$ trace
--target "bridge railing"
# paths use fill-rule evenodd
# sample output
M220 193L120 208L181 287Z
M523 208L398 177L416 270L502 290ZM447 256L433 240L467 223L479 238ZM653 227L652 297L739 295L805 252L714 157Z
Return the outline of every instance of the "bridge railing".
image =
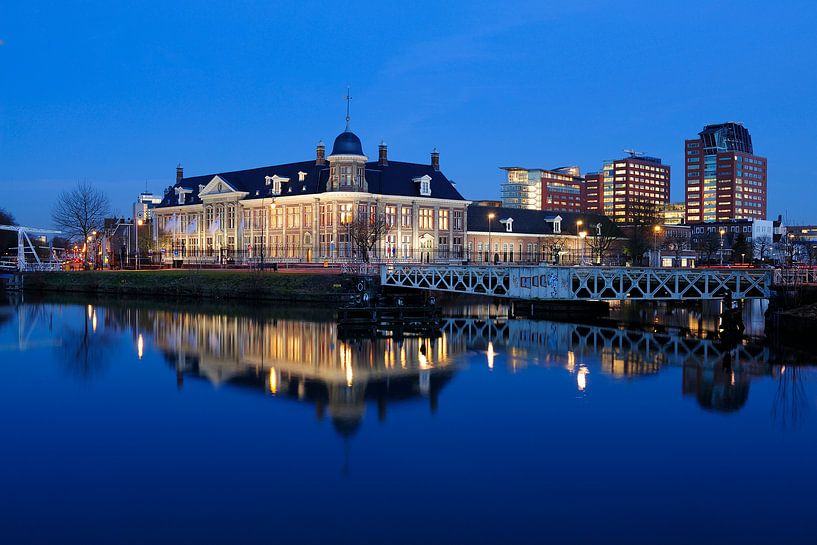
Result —
M736 299L751 298L766 298L771 294L771 271L751 269L691 269L604 267L566 267L544 266L533 267L413 266L381 266L381 283L385 286L445 291L469 294L480 294L518 299L549 300L653 300L716 299L730 296Z
M800 268L795 268L775 269L774 274L774 284L781 286L813 285L817 285L817 268L813 267L804 267Z

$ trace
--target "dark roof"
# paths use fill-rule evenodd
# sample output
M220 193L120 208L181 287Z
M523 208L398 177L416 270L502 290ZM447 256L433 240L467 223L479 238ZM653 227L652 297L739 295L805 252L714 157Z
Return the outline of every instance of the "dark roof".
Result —
M335 143L332 147L332 155L365 155L363 152L363 145L357 135L348 129L346 129L335 138Z
M344 132L338 135L335 140L332 150L331 155L358 155L363 156L362 144L358 136L347 129Z
M325 193L329 172L329 165L317 165L315 160L227 172L212 173L207 175L184 178L172 187L182 187L193 191L186 198L185 204L198 204L202 201L198 198L199 186L205 186L217 175L238 191L247 192L247 199L271 197L271 187L266 185L266 176L277 176L291 180L282 184L282 191L279 197ZM434 170L431 165L391 161L386 165L381 165L374 161L367 163L365 175L369 192L375 194L420 197L418 184L412 179L427 175L431 177L431 197L436 198L456 200L465 200L453 185L442 172ZM170 190L164 197L160 206L173 206L177 204L176 192ZM304 182L299 182L298 172L305 172L306 176Z
M468 207L467 225L467 231L488 232L488 215L492 213L495 215L491 222L491 229L495 232L505 232L505 226L499 223L501 219L513 218L512 228L514 233L521 234L553 234L553 219L557 216L561 217L561 232L556 234L571 235L577 235L577 221L582 220L581 230L589 230L588 225L595 225L601 222L605 227L604 233L623 238L623 233L610 219L603 215L584 213L553 211L545 211L486 206L476 206L472 204Z

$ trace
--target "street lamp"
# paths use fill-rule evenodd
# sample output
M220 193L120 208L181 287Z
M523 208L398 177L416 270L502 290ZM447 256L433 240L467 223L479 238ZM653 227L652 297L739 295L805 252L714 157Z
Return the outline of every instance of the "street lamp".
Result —
M139 227L143 225L143 220L139 219L136 223L135 230L135 235L136 257L135 266L136 270L139 270L139 244L138 239L139 231Z
M724 242L723 237L725 233L725 229L721 228L719 231L720 237L720 252L719 250L720 258L720 264L722 267L723 263L723 252Z
M585 239L587 235L587 231L582 231L578 233L578 235L581 241L581 263L579 264L584 264L585 260ZM578 225L581 222L577 222Z
M492 252L491 242L492 226L492 221L495 217L495 213L492 212L488 214L488 229L489 233L488 242L488 257L489 265L493 261L491 252Z
M655 261L654 266L660 266L660 258L658 253L657 240L658 235L662 230L660 225L655 225L653 229L654 235L654 248L653 248L655 256Z

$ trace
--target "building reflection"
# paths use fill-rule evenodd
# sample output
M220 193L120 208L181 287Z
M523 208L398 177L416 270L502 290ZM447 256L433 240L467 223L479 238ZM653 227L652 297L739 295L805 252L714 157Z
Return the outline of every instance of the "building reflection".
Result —
M559 368L575 376L576 391L591 395L593 374L624 380L652 376L669 367L682 369L681 394L695 399L702 408L729 412L740 409L748 399L751 379L773 376L774 368L768 347L750 344L727 347L711 339L694 337L689 330L670 328L633 329L498 317L494 307L468 308L471 317L447 317L439 337L339 339L335 322L313 318L223 314L216 312L179 312L173 309L161 310L108 309L103 315L107 325L131 329L139 358L148 343L159 349L175 372L179 388L192 379L253 389L260 392L313 404L318 418L329 417L342 434L354 433L364 417L367 406L376 405L379 418L384 419L389 403L426 398L432 410L436 408L440 391L453 376L464 354L483 354L486 367L493 370L499 364L514 374L532 366Z
M659 331L585 325L557 322L496 318L452 318L445 321L445 330L450 338L463 338L469 348L486 353L488 368L494 368L497 351L503 352L505 367L514 373L531 366L561 368L576 376L576 387L579 392L587 391L590 369L598 369L601 374L617 379L635 379L656 374L668 367L682 368L682 394L695 397L702 408L727 412L740 409L747 402L750 380L761 377L772 377L775 367L769 350L766 346L749 343L726 347L715 340L696 338L681 330L665 330Z
M440 391L454 374L456 357L466 351L463 340L452 342L446 332L435 338L408 337L402 338L381 337L339 340L335 322L271 317L248 316L207 313L123 309L119 312L106 312L106 318L119 321L115 326L133 330L139 358L148 342L161 351L169 365L175 370L178 388L182 388L186 380L205 379L215 385L237 386L316 405L317 418L329 417L338 431L344 435L353 434L363 419L368 401L377 405L378 418L385 419L389 404L406 400L427 398L431 411L436 410Z

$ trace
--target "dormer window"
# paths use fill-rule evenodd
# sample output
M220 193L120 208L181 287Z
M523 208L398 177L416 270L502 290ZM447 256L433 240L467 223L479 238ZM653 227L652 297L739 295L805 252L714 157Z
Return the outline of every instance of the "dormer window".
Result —
M553 222L553 234L557 234L561 233L561 227L562 217L559 215L555 216L549 216L545 218L545 222Z
M431 186L430 188L431 177L425 174L424 176L416 178L413 180L419 187L419 192L421 196L431 196Z
M282 191L282 184L285 182L289 182L289 178L281 177L277 175L267 176L266 175L265 180L266 185L271 187L270 193L273 195L280 195Z
M301 182L305 181L307 174L306 172L300 171L298 173L298 178L299 182Z
M514 219L509 217L510 218L500 219L500 223L504 224L506 229L506 232L513 232L513 230L512 226Z
M186 204L186 197L188 194L192 194L192 190L182 187L176 187L174 190L177 196L177 204L182 205Z

